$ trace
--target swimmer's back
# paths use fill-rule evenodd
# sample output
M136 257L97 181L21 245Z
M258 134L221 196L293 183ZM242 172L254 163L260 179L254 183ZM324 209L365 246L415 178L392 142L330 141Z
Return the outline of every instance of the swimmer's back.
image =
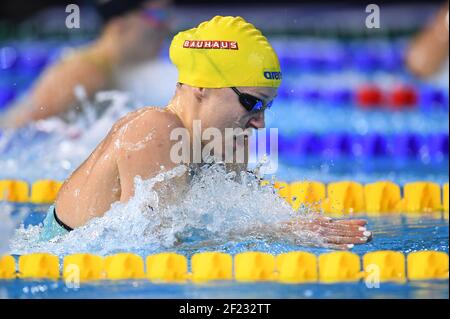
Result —
M182 126L180 121L175 115L157 108L148 107L140 109L127 115L116 122L105 138L96 148L86 161L80 165L63 185L56 201L56 209L57 215L64 223L73 228L81 226L94 217L102 216L110 208L111 204L119 200L126 201L133 195L133 184L135 173L143 178L154 176L160 166L168 166L165 159L169 142L169 130L175 127Z

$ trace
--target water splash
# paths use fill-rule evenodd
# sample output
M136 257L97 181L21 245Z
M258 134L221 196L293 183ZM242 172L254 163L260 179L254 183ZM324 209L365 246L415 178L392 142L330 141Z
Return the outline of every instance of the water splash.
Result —
M13 235L14 231L23 219L27 213L27 210L19 209L17 213L13 214L16 210L13 204L1 201L0 204L0 256L5 253L8 249L9 238Z
M24 254L34 252L48 252L59 255L81 252L86 252L104 255L122 251L133 251L144 254L166 250L184 249L251 240L264 239L271 241L279 239L288 240L298 245L322 245L321 237L310 232L298 230L289 234L282 232L281 225L295 217L300 218L312 218L307 211L293 211L287 203L277 195L272 186L261 186L255 175L247 172L238 176L233 172L227 172L221 163L199 168L188 187L181 189L177 187L179 179L184 177L188 167L179 166L167 172L161 173L151 179L143 180L138 176L135 180L135 195L126 203L116 202L103 217L93 219L84 226L76 229L69 234L55 238L48 242L38 242L41 226L20 227L11 242L11 253L16 254Z
M0 138L0 166L2 170L0 178L8 178L21 179L32 182L38 179L50 178L51 179L64 180L74 169L80 165L106 135L116 121L129 112L137 108L137 103L126 93L118 91L104 91L98 93L93 101L80 99L80 114L68 114L70 121L66 122L56 117L38 121L20 129L4 131Z

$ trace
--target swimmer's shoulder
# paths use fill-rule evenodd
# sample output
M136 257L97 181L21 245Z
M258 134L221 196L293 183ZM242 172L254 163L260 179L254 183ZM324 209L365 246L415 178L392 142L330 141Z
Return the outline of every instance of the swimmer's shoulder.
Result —
M176 128L183 127L183 125L181 121L176 115L164 108L158 107L149 106L141 109L140 112L130 121L134 122L132 126L141 131L144 127L147 129L153 129L157 135L165 135L166 132L170 132L171 130Z
M118 121L116 123L111 130L110 135L115 139L127 143L135 144L139 143L140 145L147 144L165 144L169 143L170 137L170 133L174 128L182 127L182 123L176 115L159 107L145 107L129 113Z
M116 122L111 128L110 135L117 133L121 129L123 130L125 126L127 127L131 125L142 123L144 121L148 123L150 121L151 123L152 119L156 122L161 116L158 111L156 107L143 107L128 113L122 117L118 120Z
M170 112L165 108L149 106L145 108L144 115L145 120L150 122L154 122L166 124L170 124L170 126L182 126L182 122L181 121L174 113Z
M136 110L127 114L116 122L113 127L113 131L118 129L122 127L126 124L147 124L152 125L167 124L173 126L182 126L180 119L175 115L164 108L152 106L146 106L148 107L143 107Z

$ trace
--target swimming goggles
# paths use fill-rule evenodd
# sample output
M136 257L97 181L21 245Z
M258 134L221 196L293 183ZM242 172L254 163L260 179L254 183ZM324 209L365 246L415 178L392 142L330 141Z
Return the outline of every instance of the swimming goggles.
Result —
M247 93L243 93L238 90L237 88L233 87L230 88L239 96L239 100L241 104L247 111L252 112L264 111L265 109L269 109L272 105L273 104L273 100L269 102L266 104L260 99L254 96Z

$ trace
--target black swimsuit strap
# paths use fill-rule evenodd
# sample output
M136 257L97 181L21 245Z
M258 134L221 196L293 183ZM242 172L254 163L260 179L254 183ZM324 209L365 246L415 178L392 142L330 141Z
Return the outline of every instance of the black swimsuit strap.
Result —
M56 209L54 206L53 212L54 218L57 223L66 230L70 232L71 231L74 229L72 228L71 227L67 225L58 218L56 214Z

